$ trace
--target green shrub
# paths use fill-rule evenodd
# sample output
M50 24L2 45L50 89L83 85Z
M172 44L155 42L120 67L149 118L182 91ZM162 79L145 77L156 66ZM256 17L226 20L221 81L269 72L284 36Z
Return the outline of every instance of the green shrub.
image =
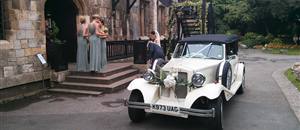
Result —
M266 38L267 42L268 43L272 42L274 38L274 36L273 35L269 33L265 38Z
M239 30L233 29L231 30L227 30L226 33L228 35L236 34L237 35L240 33Z
M248 32L248 34L247 32L243 38L242 36L241 43L242 43L248 46L248 47L252 47L256 45L263 45L268 43L267 39L263 36L252 32Z
M243 36L241 40L255 39L255 38L259 35L253 32L249 32L247 33Z
M261 45L267 44L268 43L267 39L263 36L262 35L258 35L255 40L256 42L257 43Z
M216 19L216 26L217 24L216 29L217 33L222 34L226 33L226 30L230 30L230 27L225 23L221 20Z
M255 41L252 39L245 39L247 40L242 40L241 43L247 45L247 46L252 48L253 47L256 45Z
M283 43L283 40L279 38L275 38L270 42L272 43L276 43L280 44Z

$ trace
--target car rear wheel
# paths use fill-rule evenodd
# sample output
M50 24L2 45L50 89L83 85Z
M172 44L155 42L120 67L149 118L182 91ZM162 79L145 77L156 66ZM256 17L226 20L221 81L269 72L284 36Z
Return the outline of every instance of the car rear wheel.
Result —
M128 108L128 111L129 117L131 121L136 123L140 122L145 119L145 111L144 109ZM143 96L140 91L132 91L132 92L129 98L129 101L134 102L142 102L142 103L144 102L143 97Z
M220 95L220 97L212 101L211 105L212 106L210 107L215 109L215 117L212 118L211 126L212 130L223 130L223 119L224 121L223 114L223 99Z

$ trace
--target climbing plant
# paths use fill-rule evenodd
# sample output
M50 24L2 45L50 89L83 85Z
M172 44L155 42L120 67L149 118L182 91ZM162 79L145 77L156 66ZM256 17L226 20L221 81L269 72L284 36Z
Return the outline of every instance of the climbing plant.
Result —
M201 27L202 23L206 24L207 23L206 20L207 22L208 3L206 6L206 13L204 17L205 18L205 22L202 22L201 16L202 8L202 0L190 0L192 1L188 1L177 3L173 3L171 7L170 8L170 15L167 27L168 31L169 38L167 46L167 55L170 55L171 52L169 51L172 51L172 40L176 39L177 38L176 35L177 34L179 30L175 29L177 28L177 24L176 23L180 21L176 21L184 14L181 9L185 7L196 7L196 16L197 22L199 29L202 32L206 32L207 30L206 25L202 26ZM200 28L203 27L205 28Z

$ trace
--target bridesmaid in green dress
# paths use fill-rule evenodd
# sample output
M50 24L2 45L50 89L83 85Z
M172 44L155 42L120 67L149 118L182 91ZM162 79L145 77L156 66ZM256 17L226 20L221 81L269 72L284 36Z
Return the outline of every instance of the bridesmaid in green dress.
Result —
M98 22L99 16L97 15L93 15L92 18L92 22L89 24L88 29L90 34L89 38L90 44L90 71L95 72L97 72L101 70L102 69L100 64L99 63L101 57L99 56L100 46L100 39L97 35L97 26L99 26L97 20Z
M99 30L100 28L100 38L101 44L100 46L101 50L100 54L101 60L101 65L103 69L107 63L107 58L106 39L108 36L108 30L105 26L104 24L104 20L100 19Z
M100 23L100 19L99 15L93 15L92 17L93 21L89 24L89 31L90 35L89 39L90 43L90 71L95 72L101 72L106 63L106 47L101 43L103 42L103 38L105 38L108 36L103 32L101 31L102 23L101 21ZM105 47L105 49L103 48Z
M87 35L88 37L87 28L86 19L82 17L80 17L80 26L78 27L77 38L77 63L76 67L77 71L87 71L88 69L88 48Z

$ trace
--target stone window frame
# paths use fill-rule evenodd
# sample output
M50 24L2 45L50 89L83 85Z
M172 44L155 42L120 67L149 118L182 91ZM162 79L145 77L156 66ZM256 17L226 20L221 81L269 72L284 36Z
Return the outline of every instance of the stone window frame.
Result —
M4 11L4 4L2 0L0 0L0 40L4 40L5 36L4 23L4 14L5 16Z

